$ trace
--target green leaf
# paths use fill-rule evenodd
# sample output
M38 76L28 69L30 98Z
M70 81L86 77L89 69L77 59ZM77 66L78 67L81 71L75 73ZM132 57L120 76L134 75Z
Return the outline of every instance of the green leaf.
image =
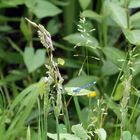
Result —
M23 59L21 55L19 53L15 52L4 52L3 57L4 61L5 61L12 64L22 64L23 63Z
M9 37L8 40L8 41L13 49L14 49L18 52L19 52L22 57L23 53L23 52L18 45L14 42L13 43L13 39L12 41Z
M125 60L125 53L118 49L113 47L105 47L103 50L103 51L105 54L108 60L109 60L116 65L121 68L122 66L122 61L119 60Z
M52 36L58 33L61 25L60 20L59 22L58 18L54 18L50 20L47 25L47 30L50 32L51 36Z
M130 30L126 29L128 30L123 30L123 32L126 38L131 44L136 45L140 45L140 30Z
M126 10L120 6L112 2L107 2L106 5L105 9L106 11L107 12L111 15L112 19L122 28L127 28L127 19Z
M84 103L86 107L83 108L81 112L82 118L82 120L84 120L82 123L83 127L86 128L88 127L91 122L91 120L90 120L93 116L93 114L91 110L90 108L89 110L88 104L89 106L89 100L88 100L86 105L85 103L86 101L83 102L82 100L83 105ZM85 97L84 98L85 100ZM87 116L87 114L88 114L88 115Z
M134 76L140 73L140 64L139 66L140 62L140 57L136 57L138 58L136 59L135 60L132 65L132 66L134 70L133 74Z
M74 34L69 35L65 37L64 36L64 40L68 41L70 43L75 44L81 46L85 46L89 47L90 46L94 46L92 47L98 46L98 41L93 37L89 35L90 36L86 35L82 36L84 35L80 33L76 33Z
M97 77L91 75L89 76L82 76L76 77L70 80L65 86L68 87L75 87L73 86L78 87L83 86L93 81L97 81Z
M1 26L0 27L0 32L8 32L12 31L12 27L7 25L3 25Z
M68 0L62 0L64 1L56 0L52 0L53 4L60 6L63 6L61 7L69 5L70 3L70 1Z
M9 75L5 76L5 78L4 79L0 79L0 86L3 85L7 84L9 82L13 82L18 81L25 78L27 75L27 73L26 72L22 70L18 71L19 70L15 70L11 71L11 73Z
M102 128L100 128L96 130L95 133L97 133L97 134L100 139L101 140L106 140L107 135L105 130Z
M20 25L20 29L22 32L24 36L27 41L30 41L32 36L31 35L31 31L27 25L27 21L26 23L25 21L22 17Z
M138 0L131 0L129 6L129 8L139 8L140 6L140 1Z
M65 58L64 61L65 59L65 63L63 67L72 68L79 68L81 66L78 60L74 59L69 59Z
M39 0L26 0L25 3L25 4L38 18L42 18L50 16L54 16L62 12L61 11L61 10L50 2L49 1L41 0L37 1Z
M37 84L33 84L29 86L21 92L20 93L13 101L10 107L10 110L12 110L21 103L22 100L26 98L26 96L34 90L37 86Z
M105 95L106 103L108 107L109 108L115 113L120 120L121 120L120 106L113 101L106 93Z
M13 119L11 124L10 127L8 127L5 139L8 139L6 140L10 139L11 136L14 140L15 138L24 127L25 122L27 118L30 114L31 110L33 109L34 105L37 100L39 95L38 91L38 87L37 86L33 88L32 91L31 90L29 94L25 92L28 92L25 90L23 94L25 94L28 96L24 96L24 100L22 97L18 105L18 109L15 115L14 119ZM19 100L18 96L16 99L18 98ZM19 95L20 97L20 94Z
M136 29L136 28L140 28L140 23L139 25L140 21L140 12L138 12L134 14L130 17L131 27L131 28Z
M91 2L91 0L79 0L80 5L83 10L87 8Z
M45 63L45 49L38 49L34 54L34 49L31 47L26 47L24 53L23 57L24 59L25 64L29 72L32 72L38 68Z
M123 82L121 83L119 83L116 89L113 99L116 101L120 100L121 99L125 88Z
M15 7L19 5L24 4L24 0L6 0L5 2L5 0L1 2L0 7L0 8L4 8Z
M2 15L0 15L0 22L8 22L6 21L15 22L19 22L20 20L20 18L16 17L11 17L13 18ZM7 24L7 26L8 26L8 25Z
M67 133L67 130L66 125L62 124L59 124L59 133Z
M119 73L119 70L117 66L109 60L108 60L104 62L102 67L102 71L103 75L113 75L117 73L118 71Z
M103 21L102 20L102 16L93 11L89 10L86 10L82 12L82 16L87 18L95 20L99 22Z
M73 125L72 127L72 131L75 135L84 140L87 140L88 138L88 136L86 132L82 126L81 124L76 124L78 125Z
M90 94L90 93L94 91L88 90L83 88L79 89L81 86L84 86L88 84L88 83L92 83L93 81L93 85L90 86L94 86L94 81L98 80L97 79L96 77L92 76L81 76L74 78L68 82L65 86L65 89L68 95L75 96L82 96ZM74 91L78 88L79 90L78 91Z
M122 136L123 140L131 140L131 133L128 131L123 131Z
M138 136L133 135L132 138L132 140L140 140L136 137Z
M80 138L74 135L66 133L61 133L59 134L60 136L60 140L82 140ZM59 140L57 138L57 134L47 133L47 136L52 139L55 140Z

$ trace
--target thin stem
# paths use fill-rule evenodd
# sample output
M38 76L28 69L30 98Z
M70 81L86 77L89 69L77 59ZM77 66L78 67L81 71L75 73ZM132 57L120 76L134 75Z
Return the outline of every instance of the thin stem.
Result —
M47 110L48 104L47 106L48 100L47 96L48 95L44 94L44 132L43 137L44 135L44 140L47 140L47 134L46 136L47 132L47 128L48 130L47 125L48 125L47 121L48 115L48 110L47 112L48 108Z
M59 123L58 116L56 116L56 124L57 136L57 140L60 140L59 127Z
M117 136L117 127L115 127L115 135L114 139L116 140ZM117 117L116 124L118 124L118 119Z
M62 96L64 101L62 110L65 115L64 116L65 122L68 132L71 132L70 125L70 123L68 113L66 101L65 95L63 93Z
M78 100L78 99L75 95L73 99L74 99L74 102L78 116L79 119L82 124L82 117L80 107Z
M39 113L38 122L38 140L39 140L43 139L41 137L41 115L40 106L40 102L38 98L37 102L38 108L38 115Z
M1 87L0 86L0 90L2 98L3 104L3 108L6 108L6 102L4 93Z
M125 5L127 18L127 28L130 29L130 21L129 23L130 19L129 20L130 17L129 12L129 8L128 8L130 1L131 0L125 0Z
M129 125L134 115L135 111L136 108L139 102L140 97L138 97L133 109L131 115L128 122Z
M11 101L10 97L8 91L8 90L6 85L3 85L4 93L5 93L8 104L10 107ZM4 79L3 73L0 71L0 75L1 79Z
M107 46L107 30L106 19L103 19L103 26L102 24L103 28L103 37L104 47Z
M116 81L112 91L111 96L112 97L116 89L117 85L119 81L124 68L128 55L127 53L124 63L123 61L123 63L120 71Z

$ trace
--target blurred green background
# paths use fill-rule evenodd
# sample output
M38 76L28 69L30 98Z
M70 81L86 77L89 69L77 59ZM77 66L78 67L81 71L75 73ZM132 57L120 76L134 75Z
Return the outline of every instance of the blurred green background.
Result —
M129 95L130 100L126 103L127 105L128 113L126 119L126 130L140 138L140 104L139 100L140 94L140 58L139 54L140 50L140 1L138 0L0 0L0 90L1 94L0 99L0 118L5 111L19 94L24 89L30 85L39 81L42 77L46 75L46 69L44 65L48 61L45 48L43 48L37 36L37 32L25 19L25 17L38 24L41 24L50 32L55 50L53 53L56 61L61 57L65 62L64 66L60 65L60 71L64 79L64 85L72 87L75 86L82 86L95 80L97 83L94 88L97 92L97 97L94 99L93 104L99 99L104 98L109 114L104 122L104 126L108 134L109 134L108 139L118 140L120 136L120 122L123 122L120 118L121 99L124 97L124 89L129 89L128 86L132 89ZM86 110L89 103L88 99L84 97L80 97L79 100L82 110L83 115L86 120ZM71 123L74 124L78 122L73 102L71 104L70 111ZM35 110L32 115L30 115L27 121L30 124L34 123L32 117L34 118ZM55 123L53 116L50 120L50 131L55 132L51 124ZM129 80L131 76L132 78L131 82L127 85L122 84ZM110 132L112 128L114 132ZM137 140L135 138L131 140ZM130 140L126 138L125 140ZM9 122L6 125L11 123Z

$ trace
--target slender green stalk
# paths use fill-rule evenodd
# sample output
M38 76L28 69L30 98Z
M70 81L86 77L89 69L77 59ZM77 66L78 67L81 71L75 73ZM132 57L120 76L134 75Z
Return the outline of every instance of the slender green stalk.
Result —
M107 28L106 19L103 19L103 26L102 24L103 32L103 42L104 46L103 44L104 47L107 46Z
M78 117L80 121L80 123L84 122L82 121L82 117L80 107L78 100L79 99L75 96L74 97L73 96L74 102L78 116Z
M75 3L77 2L74 0L70 0L68 5L64 7L63 12L64 10L63 14L64 18L65 34L67 35L73 32L74 26L73 27L74 23L75 15L76 9L75 11L76 5Z
M70 125L69 117L67 108L65 95L63 94L62 96L64 101L62 110L64 114L64 118L65 122L68 132L71 132Z
M47 109L48 111L48 99L47 94L44 94L44 135L43 133L44 138L43 136L44 140L47 140L47 132L48 130L47 131L48 127L47 129L48 122L47 124L48 113Z
M117 127L115 127L115 135L114 140L116 140L117 136ZM116 124L118 124L118 117L116 120Z
M127 18L127 28L130 29L130 19L129 10L128 5L129 7L130 0L125 0L125 6Z
M136 108L139 102L140 97L138 97L135 104L130 117L128 123L129 125L134 115L135 111Z
M120 79L120 78L125 66L127 58L129 54L127 53L126 57L123 63L120 71L114 86L112 91L111 96L112 97L116 89L118 83Z
M56 116L56 124L57 136L57 140L60 140L59 127L59 123L58 116Z
M6 108L6 102L4 93L1 87L0 88L0 93L2 98L3 104L3 108Z
M40 106L40 102L38 98L37 102L38 108L38 115L39 113L38 122L38 140L41 140L41 115Z
M6 97L9 107L11 103L11 101L10 97L8 91L8 90L6 85L3 86L3 87L5 95L6 95ZM0 75L1 79L4 79L3 73L0 71Z

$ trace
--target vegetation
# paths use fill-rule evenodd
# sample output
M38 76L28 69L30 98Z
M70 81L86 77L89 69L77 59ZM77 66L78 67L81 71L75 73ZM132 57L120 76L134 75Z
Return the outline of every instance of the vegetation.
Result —
M47 140L51 139L56 140L140 140L140 73L140 55L139 57L140 49L140 1L138 0L44 0L0 0L0 9L1 13L0 18L0 106L0 140Z

